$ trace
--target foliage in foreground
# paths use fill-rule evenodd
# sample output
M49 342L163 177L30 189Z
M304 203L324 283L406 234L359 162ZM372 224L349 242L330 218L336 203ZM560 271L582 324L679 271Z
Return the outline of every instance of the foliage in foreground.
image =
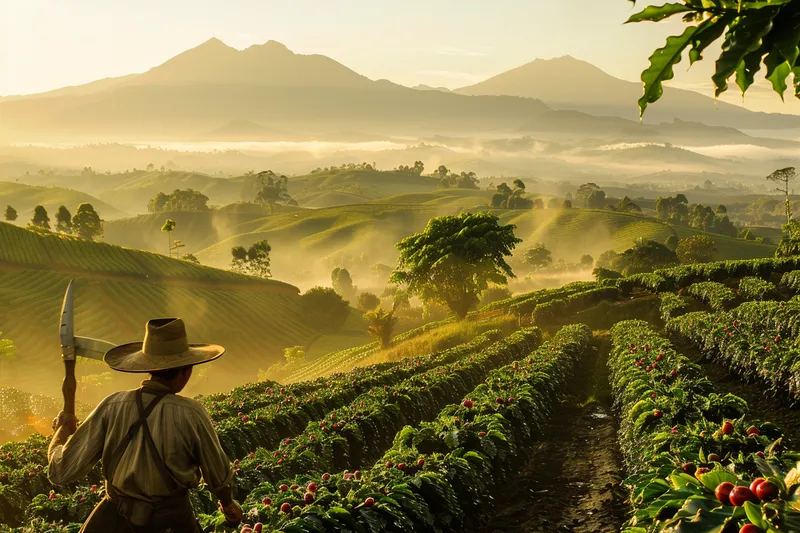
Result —
M800 486L800 471L795 466L800 454L783 450L780 431L772 424L749 419L746 415L747 406L743 399L730 394L718 395L700 368L678 352L644 321L623 321L612 327L613 347L609 362L611 384L620 418L620 443L630 475L626 482L633 513L623 533L652 533L672 531L737 531L749 523L763 532L796 531L800 526L800 512L794 509L791 500ZM769 482L772 495L756 496L746 487L760 479Z

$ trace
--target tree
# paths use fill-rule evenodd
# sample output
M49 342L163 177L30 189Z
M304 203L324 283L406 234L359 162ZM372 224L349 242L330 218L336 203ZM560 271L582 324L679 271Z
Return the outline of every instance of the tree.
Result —
M795 96L800 97L800 84L797 77L797 14L800 0L786 0L766 2L755 0L740 0L712 1L682 0L682 2L669 2L661 6L648 5L644 10L631 16L627 22L660 21L679 14L688 25L682 34L668 37L665 46L655 51L650 58L650 66L641 74L644 90L639 102L640 113L644 114L648 105L659 100L663 93L662 81L673 79L673 67L680 62L684 51L689 48L690 63L702 60L704 51L713 43L722 38L724 42L712 77L717 97L728 89L728 80L735 74L737 84L743 95L752 84L763 60L767 76L773 88L782 98L787 87L786 79L793 71Z
M523 181L519 179L516 179L512 181L515 188L524 191L526 187Z
M595 190L590 193L586 202L586 207L590 209L602 209L605 207L606 197L606 193L601 190Z
M546 248L542 243L538 243L525 251L523 255L523 262L537 269L539 268L543 268L552 264L553 262L551 251Z
M602 197L598 194L602 191L598 185L590 182L581 185L575 193L574 198L578 203L584 207L588 208L599 203L601 204L599 208L604 207L605 194L603 191Z
M632 248L625 251L621 254L613 261L612 266L615 270L620 270L626 275L638 273L650 272L659 268L663 268L675 266L679 263L676 253L668 248L664 245L651 240L638 239Z
M199 265L201 264L199 260L192 254L185 254L179 259Z
M168 218L162 226L160 230L168 235L168 254L171 258L172 254L172 243L171 234L174 230L176 226L176 222L172 219Z
M4 216L5 216L5 220L9 222L13 222L17 220L18 216L16 209L14 209L11 205L7 205Z
M622 212L631 213L629 212L641 213L642 209L627 196L626 196L620 200L616 206L616 210Z
M80 203L76 212L72 219L72 232L82 239L88 240L92 240L96 237L102 236L104 232L103 222L98 214L90 203Z
M555 197L551 197L547 204L548 209L559 209L563 207L563 201L560 199Z
M398 320L394 315L394 310L388 311L382 308L379 308L366 313L362 316L368 322L368 333L378 339L381 343L382 348L387 349L390 345L394 330Z
M792 207L789 195L790 193L790 189L789 185L797 176L794 166L781 169L777 170L771 173L766 179L780 185L776 189L776 191L784 193L785 197L785 206L786 222L789 223L792 219ZM800 83L800 66L798 66L798 73L796 78ZM800 85L798 89L800 91Z
M186 212L209 211L208 204L209 198L200 192L189 188L185 190L176 189L171 194L167 194L160 192L148 202L147 209L149 213L172 212L180 211Z
M242 246L236 246L231 249L232 260L231 269L235 272L263 279L271 279L270 258L271 247L267 240L259 240L247 249Z
M728 211L725 205L719 204L715 210L715 214L718 216L722 216L727 214L729 212Z
M58 209L55 217L56 221L56 230L62 233L70 233L72 229L72 216L67 207L62 204Z
M690 263L701 263L713 261L716 250L714 241L708 235L694 235L679 240L678 245L675 252L680 262L685 264Z
M594 260L592 256L588 254L586 254L581 256L579 263L581 267L587 268L591 268L594 264Z
M314 287L300 296L302 315L307 325L314 329L335 333L342 329L350 314L348 303L331 288L323 287Z
M41 205L37 205L34 209L34 213L30 223L31 227L40 228L46 230L50 230L50 220L47 212L45 208Z
M348 270L344 268L337 268L332 271L331 276L332 286L335 291L347 300L351 300L354 296L356 291L350 274Z
M596 261L595 266L599 268L611 268L615 263L620 254L613 250L607 250L599 255Z
M390 279L393 283L407 287L409 294L419 296L425 301L439 302L446 306L460 318L466 317L468 311L478 303L480 293L490 284L505 285L508 277L514 277L512 270L505 260L521 240L514 236L514 225L500 225L497 216L487 212L472 213L467 212L454 216L443 216L430 219L424 231L403 239L396 247L399 251L398 266Z
M544 209L545 205L543 200L540 198L535 198L533 201L533 207L536 209Z
M443 179L448 176L450 172L448 168L444 165L440 165L434 173L434 175L440 177L438 178Z
M380 300L377 295L369 292L364 292L359 295L357 301L358 308L364 311L371 311L377 308L380 304Z
M413 172L417 175L421 175L424 171L424 163L421 161L415 161L413 168Z
M298 203L288 194L288 178L283 175L278 175L270 170L257 173L256 178L257 189L255 203L267 206L272 214L277 204L294 205Z

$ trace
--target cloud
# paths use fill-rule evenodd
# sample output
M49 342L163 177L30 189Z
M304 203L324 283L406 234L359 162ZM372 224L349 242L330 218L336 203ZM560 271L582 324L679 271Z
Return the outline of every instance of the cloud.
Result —
M442 46L436 50L436 55L471 57L484 57L488 56L489 48L483 47L477 50L469 50L461 48L448 46Z

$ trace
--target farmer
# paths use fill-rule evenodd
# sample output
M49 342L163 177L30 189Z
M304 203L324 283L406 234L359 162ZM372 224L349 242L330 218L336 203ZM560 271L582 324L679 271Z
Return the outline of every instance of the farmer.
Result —
M87 475L98 460L102 459L102 472L105 479L105 497L97 506L81 529L81 533L196 533L200 530L188 497L188 489L197 487L201 477L216 496L229 525L238 525L242 516L240 505L233 499L231 486L234 473L206 411L197 401L178 395L190 380L193 366L217 359L226 351L220 345L188 344L184 322L178 318L160 318L147 323L143 342L121 345L107 352L103 361L116 371L151 374L137 390L118 392L104 399L79 427L75 416L61 412L53 423L55 434L49 447L49 479L53 484L60 485L76 481Z

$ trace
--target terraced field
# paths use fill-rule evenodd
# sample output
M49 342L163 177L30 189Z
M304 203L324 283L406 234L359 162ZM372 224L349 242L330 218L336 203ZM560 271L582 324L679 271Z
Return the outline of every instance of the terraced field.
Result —
M603 283L583 282L509 298L473 315L517 316L521 329L505 337L498 331L487 331L455 347L426 355L363 367L284 385L274 382L249 383L228 392L201 397L236 468L237 497L244 502L246 521L264 531L333 532L456 531L490 533L497 530L650 533L681 531L759 531L774 533L800 531L800 515L790 498L800 487L794 427L785 433L773 423L800 419L793 406L800 388L800 354L796 346L800 259L735 261L680 267ZM33 435L25 443L0 445L0 521L15 527L24 521L37 527L76 528L102 495L97 470L76 486L51 487L42 468L46 441ZM191 493L204 532L229 531L205 486ZM376 348L367 344L320 360L334 369L337 362L356 364ZM738 389L712 372L707 359L743 381ZM656 308L652 324L637 318L644 314L639 303ZM765 401L764 392L772 396L771 411L747 403ZM591 318L598 332L576 323L577 317ZM668 320L665 334L658 313Z
M17 344L16 363L5 366L3 379L13 380L17 387L33 392L51 392L61 378L57 336L58 315L64 291L70 279L76 279L76 328L78 333L120 343L141 339L145 321L156 316L181 316L186 322L191 336L198 341L220 342L228 349L228 356L213 365L213 379L207 377L204 387L221 390L255 377L259 368L265 369L282 357L283 348L296 345L307 345L321 337L305 325L299 314L298 290L293 286L275 281L260 281L226 271L204 267L152 253L142 252L102 243L93 243L57 235L42 235L7 224L0 224L0 296L4 303L0 308L0 322L4 336ZM347 327L359 333L347 332L357 344L368 338L357 317L357 323ZM35 374L20 369L29 369L32 364L42 369Z

